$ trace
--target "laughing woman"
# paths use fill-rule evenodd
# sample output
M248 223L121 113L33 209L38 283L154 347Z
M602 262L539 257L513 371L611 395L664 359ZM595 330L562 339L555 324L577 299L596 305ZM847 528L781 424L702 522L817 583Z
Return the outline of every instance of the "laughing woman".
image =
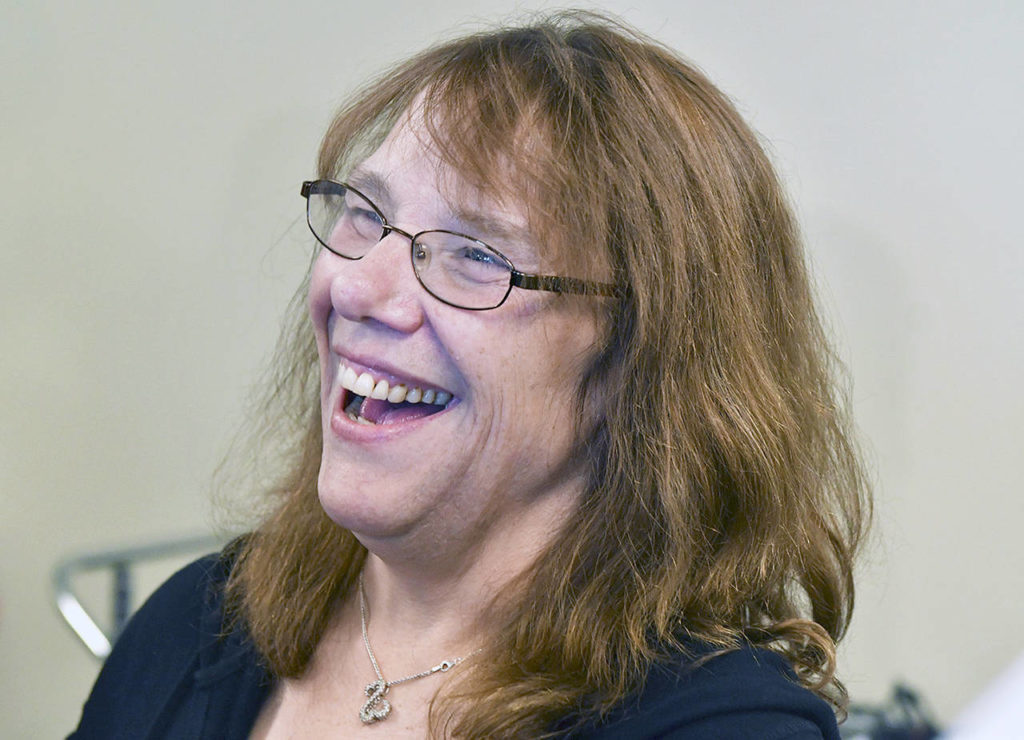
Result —
M274 511L256 531L180 572L152 596L120 638L86 705L76 737L301 738L344 737L833 738L845 698L834 669L835 645L847 626L853 601L852 563L869 500L832 374L832 358L816 314L795 227L775 174L755 136L723 95L692 67L656 43L604 19L572 14L444 43L391 70L339 113L323 140L317 177L301 187L316 251L306 288L305 317L286 335L264 425L277 439L296 429L288 468L270 493Z

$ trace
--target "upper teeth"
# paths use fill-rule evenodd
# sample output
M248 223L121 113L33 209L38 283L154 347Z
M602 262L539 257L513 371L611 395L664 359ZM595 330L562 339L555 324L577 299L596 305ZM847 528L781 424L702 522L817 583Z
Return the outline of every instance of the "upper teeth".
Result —
M374 379L367 371L358 375L353 368L345 366L341 374L341 383L342 387L358 395L375 399L384 400L395 404L403 402L414 403L424 403L442 406L446 405L452 397L449 392L430 389L424 390L418 387L409 388L404 384L390 385L386 379Z

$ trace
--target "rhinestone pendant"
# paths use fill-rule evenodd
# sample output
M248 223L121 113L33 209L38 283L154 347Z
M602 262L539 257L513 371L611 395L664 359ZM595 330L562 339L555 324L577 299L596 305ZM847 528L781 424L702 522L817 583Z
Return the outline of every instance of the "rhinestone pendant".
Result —
M391 709L390 702L384 697L389 687L386 681L381 679L366 685L364 692L368 699L361 708L359 715L361 721L366 724L382 721L389 716Z

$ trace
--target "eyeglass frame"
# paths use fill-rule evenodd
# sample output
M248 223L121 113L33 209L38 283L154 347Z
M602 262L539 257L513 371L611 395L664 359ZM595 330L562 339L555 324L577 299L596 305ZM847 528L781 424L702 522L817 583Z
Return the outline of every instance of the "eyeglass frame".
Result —
M604 297L618 297L621 291L617 285L568 277L525 273L517 270L512 262L501 252L485 242L468 234L445 229L426 229L413 234L389 223L379 207L362 192L346 183L327 178L303 182L299 193L306 199L307 225L318 242L331 253L348 260L356 261L368 254L370 250L393 232L401 235L410 240L410 260L417 280L427 293L444 304L464 310L477 311L493 310L504 304L514 288L545 291L562 294L589 295ZM415 264L415 251L417 239L429 233L444 233L473 241L493 253L503 261L510 271L509 284L502 299L496 305L483 307L469 307L456 304L437 295L424 282ZM381 221L381 234L377 241L357 258L342 254L328 244L318 235L311 222L309 199L313 186L321 183L329 183L353 192L369 204Z

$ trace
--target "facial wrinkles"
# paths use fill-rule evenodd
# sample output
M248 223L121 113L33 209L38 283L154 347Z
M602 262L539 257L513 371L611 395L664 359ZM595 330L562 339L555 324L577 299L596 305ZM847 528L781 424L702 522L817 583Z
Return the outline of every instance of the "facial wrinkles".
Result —
M538 450L527 445L517 450L509 450L507 435L510 429L516 429L518 416L524 411L516 400L503 395L493 399L486 412L477 419L476 432L480 442L472 459L467 461L456 473L463 479L478 479L483 474L496 481L495 496L480 495L481 491L467 492L462 499L447 500L448 517L474 523L473 536L464 543L467 550L483 544L493 536L492 527L500 527L507 518L510 510L524 512L538 500L553 492L548 475L550 471L537 469L538 458L551 450ZM501 462L497 468L492 467L494 459ZM524 381L524 389L530 385ZM556 426L552 418L551 427Z
M405 228L395 221L397 216L389 182L390 174L376 171L364 164L356 167L347 179L348 183L367 196L380 208L389 224L406 230L414 234L426 230L442 230L455 231L483 242L497 249L512 260L518 270L536 269L537 261L532 249L527 246L531 243L531 237L526 226L503 217L504 209L499 205L469 194L466 187L460 184L450 176L442 177L443 172L438 174L439 187L451 195L443 198L449 212L436 223L427 223Z
M516 268L522 271L533 271L538 265L536 245L528 224L517 209L510 210L500 199L487 196L450 177L444 178L443 189L445 203L456 230L478 239L497 249L513 262Z
M391 209L393 205L391 190L388 181L390 175L367 169L361 165L352 171L348 177L347 182L361 192L371 198L377 206L383 209Z
M354 426L351 417L341 417L353 433L348 439L341 433L325 442L323 496L336 520L378 544L392 540L389 553L441 553L447 548L478 547L485 532L515 537L523 520L551 522L550 504L530 509L531 501L561 501L560 492L576 493L570 474L578 467L571 457L576 439L573 398L577 395L581 360L591 342L591 319L574 298L515 289L501 308L477 313L461 311L436 301L411 279L400 283L384 269L383 258L394 260L392 268L410 270L407 254L400 263L394 241L388 254L370 252L379 259L374 265L325 258L319 274L326 350L331 392L324 409L330 414L347 395L378 396L376 402L392 402L391 392L404 384L407 404L411 390L434 391L434 406L443 409L406 429L376 430ZM457 230L487 242L513 236L532 252L517 212L495 207L449 178L455 177L397 133L347 179L363 191L397 227L412 231L458 225ZM324 301L327 284L351 287L376 271L403 298L421 307L423 322L408 332L372 319L386 307L384 294L332 291L331 307ZM532 271L520 255L508 255L520 270ZM462 208L452 207L451 194L461 195ZM377 431L386 442L366 442ZM350 301L345 312L340 300Z

